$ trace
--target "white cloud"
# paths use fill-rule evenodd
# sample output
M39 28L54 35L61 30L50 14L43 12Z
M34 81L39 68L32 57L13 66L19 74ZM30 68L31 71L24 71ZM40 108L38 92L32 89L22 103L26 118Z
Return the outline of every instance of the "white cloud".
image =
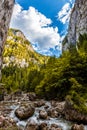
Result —
M29 7L29 9L27 10L23 10L21 6L18 4L16 4L14 8L14 10L11 22L10 27L19 29L24 32L25 36L33 43L38 44L40 50L41 48L42 52L44 49L47 49L55 47L56 45L59 46L59 50L61 45L60 43L60 39L61 40L60 36L58 32L58 27L54 28L51 26L52 22L51 19L48 18L33 7Z
M62 8L62 10L58 12L58 17L57 15L58 19L59 20L64 24L65 24L69 21L71 10L70 3L66 3ZM72 2L72 0L69 1Z

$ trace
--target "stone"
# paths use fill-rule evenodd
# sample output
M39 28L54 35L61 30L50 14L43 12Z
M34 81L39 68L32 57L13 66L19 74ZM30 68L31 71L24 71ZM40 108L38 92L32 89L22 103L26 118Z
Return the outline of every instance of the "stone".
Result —
M0 127L3 127L5 119L3 116L0 116Z
M57 124L51 124L50 129L48 130L63 130L60 128L59 127Z
M26 95L28 96L30 101L35 101L36 98L36 94L34 93L30 93Z
M87 124L87 114L85 114L76 110L73 106L73 105L67 98L66 101L64 109L64 114L66 119L70 121L75 121L79 123L82 122L80 123Z
M48 116L46 111L44 110L40 110L39 115L40 118L43 119L47 119L47 115Z
M82 125L74 124L71 128L71 130L84 130L84 126L81 124Z
M45 105L45 101L43 100L39 100L41 101L36 101L34 104L35 107L41 107Z
M39 127L40 130L49 130L48 125L47 127L47 123L44 122L40 124Z
M63 51L67 50L70 44L76 45L76 41L78 41L79 35L80 34L82 34L87 33L87 0L75 0L75 3L73 8L71 12L69 25L67 37L67 41L66 44L63 45L62 48Z
M20 120L27 119L33 115L35 110L34 106L31 104L22 104L24 105L20 105L19 108L18 107L15 111L15 114Z
M52 117L53 118L57 118L59 115L57 111L56 112L55 108L52 108L48 109L47 113L48 111L48 116Z
M13 119L8 117L0 116L0 126L1 130L21 130L16 124L16 123Z
M35 120L31 119L32 120L29 120L24 130L39 130L39 127Z
M54 107L57 112L61 114L63 113L65 104L65 101L61 102L56 101L52 101L51 103L53 108Z
M0 0L0 78L1 80L1 75L2 61L2 54L5 41L6 41L7 33L9 26L10 21L13 9L14 4L14 0Z

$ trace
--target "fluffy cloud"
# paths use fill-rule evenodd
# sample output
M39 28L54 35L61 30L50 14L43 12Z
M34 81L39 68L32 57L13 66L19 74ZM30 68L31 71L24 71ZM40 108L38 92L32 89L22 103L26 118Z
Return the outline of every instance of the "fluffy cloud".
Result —
M69 21L71 10L70 3L66 3L62 8L62 10L58 12L58 20L59 20L64 24L65 24ZM72 0L69 1L72 2Z
M58 46L60 50L61 48L61 42L60 44L61 39L59 34L58 31L58 27L54 28L51 26L52 22L51 19L48 18L33 7L29 7L29 9L27 10L23 10L21 6L18 4L16 4L14 8L13 14L11 22L10 27L19 29L24 32L25 36L34 44L37 44L38 45L38 49L37 46L34 46L35 49L39 50L39 49L43 51L44 50L49 50L49 48L55 48L55 46Z

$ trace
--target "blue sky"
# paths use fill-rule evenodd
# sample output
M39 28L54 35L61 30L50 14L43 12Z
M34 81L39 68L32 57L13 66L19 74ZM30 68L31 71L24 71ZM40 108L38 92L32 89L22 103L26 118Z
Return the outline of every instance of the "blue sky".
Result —
M59 56L61 52L61 42L64 36L67 32L68 23L71 10L72 6L73 6L74 0L55 0L51 2L51 0L16 0L16 1L15 5L11 22L10 27L20 29L25 35L31 42L33 46L36 51L42 54L48 55L52 55Z

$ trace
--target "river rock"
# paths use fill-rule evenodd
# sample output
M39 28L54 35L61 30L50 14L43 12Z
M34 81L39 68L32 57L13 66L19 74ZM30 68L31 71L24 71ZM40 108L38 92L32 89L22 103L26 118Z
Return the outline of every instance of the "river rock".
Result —
M71 130L84 130L84 126L81 124L82 125L74 124L71 128Z
M59 115L57 111L56 112L55 108L52 108L48 109L47 113L48 111L48 116L52 117L53 118L57 118Z
M35 93L28 93L27 96L28 96L30 101L35 101L36 99L37 98Z
M27 119L33 115L35 110L34 106L31 104L22 104L24 105L20 105L19 108L18 107L15 111L15 114L20 120Z
M40 107L44 106L46 102L43 100L38 101L34 102L34 106L36 107Z
M39 127L35 120L31 119L33 120L29 120L24 130L39 130Z
M2 116L0 116L0 126L1 128L4 124L5 118Z
M48 114L47 113L45 110L40 110L39 115L40 118L43 119L47 119Z
M47 127L47 123L44 122L40 124L39 127L40 130L49 130L48 125Z
M52 107L54 107L58 113L62 114L64 110L65 102L66 101L60 102L52 100L51 103Z
M59 126L55 124L51 124L50 129L48 130L61 130L63 129L59 128Z
M16 124L16 123L13 119L8 117L0 116L0 127L1 129L0 130L21 130Z

